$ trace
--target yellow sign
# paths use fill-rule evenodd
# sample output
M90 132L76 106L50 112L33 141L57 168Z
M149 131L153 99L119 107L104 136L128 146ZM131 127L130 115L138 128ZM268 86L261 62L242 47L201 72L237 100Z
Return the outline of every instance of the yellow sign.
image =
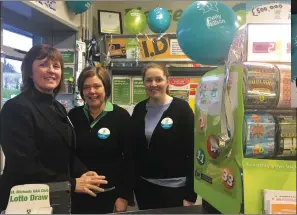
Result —
M175 61L180 58L183 61L191 61L181 50L178 43L176 38L168 37L169 36L164 36L158 39L158 36L147 36L149 37L127 38L108 38L106 41L107 49L110 53L111 58L136 59L138 55L139 60L171 60Z

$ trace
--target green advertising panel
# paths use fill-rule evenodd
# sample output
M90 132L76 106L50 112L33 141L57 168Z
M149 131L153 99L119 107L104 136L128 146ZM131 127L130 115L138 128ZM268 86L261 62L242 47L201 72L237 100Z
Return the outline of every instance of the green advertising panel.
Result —
M244 188L245 210L245 214L265 214L263 202L263 190L266 189L273 190L277 190L296 191L296 161L276 160L250 159L246 158L243 160L244 174ZM288 214L288 210L286 213Z
M218 141L217 134L221 134L221 125L222 111L221 111L223 95L224 75L224 68L219 68L207 73L201 78L196 100L195 121L195 188L197 193L214 207L222 213L231 214L236 214L240 213L243 201L242 169L240 162L242 158L239 153L242 149L241 144L242 141L241 136L242 130L241 128L243 115L242 98L238 95L242 94L239 87L242 74L242 70L237 66L233 66L230 74L231 84L228 86L229 94L239 99L234 99L231 104L232 108L232 114L235 119L237 125L229 147L224 151L218 150Z
M130 105L131 103L131 78L127 77L113 77L112 86L112 103L120 105Z
M133 89L133 104L135 104L135 105L144 100L147 98L146 92L144 87L142 78L134 78L132 79Z

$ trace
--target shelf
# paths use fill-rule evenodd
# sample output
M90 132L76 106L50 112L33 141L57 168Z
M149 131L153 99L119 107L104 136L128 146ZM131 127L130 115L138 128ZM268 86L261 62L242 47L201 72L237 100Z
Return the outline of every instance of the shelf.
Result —
M179 67L168 67L168 70L171 76L201 76L205 74L205 73L214 69L216 69L213 67L209 68L205 67L201 67L197 68L193 67L183 67L185 68ZM112 75L141 75L141 74L143 70L143 66L141 67L111 67L110 69L112 73Z
M138 62L141 63L146 62L144 63L150 62L167 63L177 63L175 62L182 63L192 64L196 64L198 63L189 59L181 58L172 59L174 58L163 59L159 59L149 58L147 59L139 59ZM136 61L136 59L117 58L116 58L112 58L110 62L113 63L122 63L120 62L130 63L128 62L135 63Z
M246 108L245 111L245 113L264 113L279 114L283 114L296 115L296 110L295 108L289 109L283 109L285 108L281 109L282 108L276 109L278 108L274 109L251 109Z

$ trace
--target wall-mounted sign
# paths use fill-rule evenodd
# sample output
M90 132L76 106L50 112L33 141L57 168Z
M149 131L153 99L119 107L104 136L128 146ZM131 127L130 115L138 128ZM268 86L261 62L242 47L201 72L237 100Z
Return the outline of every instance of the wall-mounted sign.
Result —
M181 59L183 61L190 61L190 59L182 52L176 39L177 38L173 38L166 36L164 36L157 41L157 36L150 36L148 37L140 37L137 39L136 37L126 38L113 37L112 39L108 38L106 42L107 46L106 48L110 51L111 58L124 58L133 60L137 58L140 60L177 60Z
M248 61L269 62L280 62L287 63L291 62L290 42L291 38L291 24L248 24L248 39L249 37L248 46L248 54L247 59ZM279 32L283 32L280 35Z
M246 5L248 13L246 19L247 23L291 23L291 1L276 1L272 3L271 2L263 1L247 1Z
M53 11L56 11L56 1L38 1L38 3L47 8Z

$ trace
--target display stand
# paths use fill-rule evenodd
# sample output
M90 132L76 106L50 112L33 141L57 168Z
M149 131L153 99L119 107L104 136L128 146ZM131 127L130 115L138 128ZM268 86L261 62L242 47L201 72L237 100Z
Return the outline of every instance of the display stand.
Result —
M132 113L135 105L146 98L146 94L143 85L142 76L142 72L145 65L152 62L165 64L169 71L170 75L170 89L171 95L181 98L189 102L194 110L196 88L200 77L208 71L214 69L213 67L205 66L195 63L188 59L180 49L174 34L167 34L163 36L157 35L124 35L106 35L104 41L100 46L105 48L101 49L101 53L106 53L102 60L103 61L110 57L108 68L110 75L112 78L112 90L111 101L123 107Z
M288 48L290 24L249 24L245 27L246 31L241 36L246 38L243 50L246 50L244 63L233 64L230 69L230 77L227 89L228 93L223 97L223 89L225 68L219 68L204 75L201 79L196 97L195 144L195 189L200 196L222 213L231 214L260 214L269 213L296 214L296 110L291 108L290 85L290 72L291 68ZM228 130L231 140L225 143L219 137L227 128L232 128ZM224 111L223 104L227 104Z

